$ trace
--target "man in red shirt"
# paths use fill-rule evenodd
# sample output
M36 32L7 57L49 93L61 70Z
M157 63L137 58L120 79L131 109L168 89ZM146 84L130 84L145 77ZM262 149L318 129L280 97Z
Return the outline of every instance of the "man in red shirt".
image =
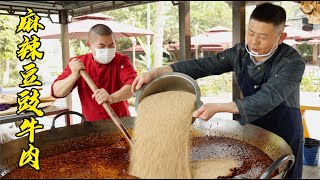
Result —
M92 53L81 55L71 59L68 65L53 83L51 87L51 96L58 98L66 97L77 85L80 99L82 106L82 112L88 121L93 121L105 119L111 119L101 104L105 102L110 103L111 107L118 116L119 117L126 117L130 116L127 99L129 99L133 95L131 91L131 85L137 75L130 61L128 56L116 52L114 34L110 28L102 24L97 24L90 29L88 37L88 45ZM92 91L80 74L80 70L84 69L86 71L98 88L94 93Z

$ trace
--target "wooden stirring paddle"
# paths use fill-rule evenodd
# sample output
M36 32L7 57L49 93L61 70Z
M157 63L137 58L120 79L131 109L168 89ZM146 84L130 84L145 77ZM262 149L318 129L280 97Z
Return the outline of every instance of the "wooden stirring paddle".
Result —
M111 118L112 120L120 131L122 132L125 137L125 138L129 144L132 149L133 145L131 141L131 138L128 132L121 122L119 118L107 102L104 102L102 105ZM81 70L80 73L81 75L89 86L93 92L98 89L97 87L92 80L85 70Z

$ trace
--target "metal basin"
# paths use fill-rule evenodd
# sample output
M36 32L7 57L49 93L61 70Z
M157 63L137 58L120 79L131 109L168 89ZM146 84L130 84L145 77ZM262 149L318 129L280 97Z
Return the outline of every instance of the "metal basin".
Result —
M194 79L187 75L182 73L172 72L171 73L167 73L160 75L156 77L148 83L144 84L140 89L135 92L135 96L136 98L135 103L135 107L136 111L138 110L138 106L141 101L146 97L150 95L162 92L169 91L183 91L195 94L196 96L196 101L195 108L197 109L201 107L203 103L200 99L201 96L200 89L197 83Z

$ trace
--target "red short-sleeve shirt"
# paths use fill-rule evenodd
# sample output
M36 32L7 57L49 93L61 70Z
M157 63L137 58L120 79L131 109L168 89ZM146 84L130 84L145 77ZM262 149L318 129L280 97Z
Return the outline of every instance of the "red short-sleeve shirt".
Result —
M103 88L110 94L111 94L117 91L127 84L132 84L137 74L132 65L130 61L128 56L118 53L116 53L115 57L110 63L106 64L100 64L96 62L93 58L92 52L87 54L76 57L83 62L86 71L96 85L98 89ZM103 106L98 104L95 99L92 99L93 92L81 76L77 81L73 87L73 89L78 85L78 91L80 99L82 106L82 114L86 117L88 121L93 121L105 119L110 119L110 117L103 107ZM111 107L118 116L119 117L130 117L129 106L127 100L112 104L111 103ZM58 98L62 97L56 97L53 92L53 85L56 81L64 79L71 74L71 70L68 65L64 70L62 74L54 81L51 87L51 96Z

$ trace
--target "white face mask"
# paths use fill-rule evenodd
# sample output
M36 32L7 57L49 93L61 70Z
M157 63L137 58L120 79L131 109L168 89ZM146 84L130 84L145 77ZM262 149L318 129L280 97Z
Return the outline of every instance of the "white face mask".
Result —
M248 44L247 46L247 42L246 40L245 48L246 50L251 56L256 57L265 57L269 58L274 53L277 48L277 46L276 46L281 35L279 35L279 36L272 48L269 52L270 53L262 54L258 54L258 52L253 51L249 51L249 49L247 48Z
M110 63L115 56L116 48L104 48L100 49L94 48L95 52L95 60L98 62L102 64L106 64Z

